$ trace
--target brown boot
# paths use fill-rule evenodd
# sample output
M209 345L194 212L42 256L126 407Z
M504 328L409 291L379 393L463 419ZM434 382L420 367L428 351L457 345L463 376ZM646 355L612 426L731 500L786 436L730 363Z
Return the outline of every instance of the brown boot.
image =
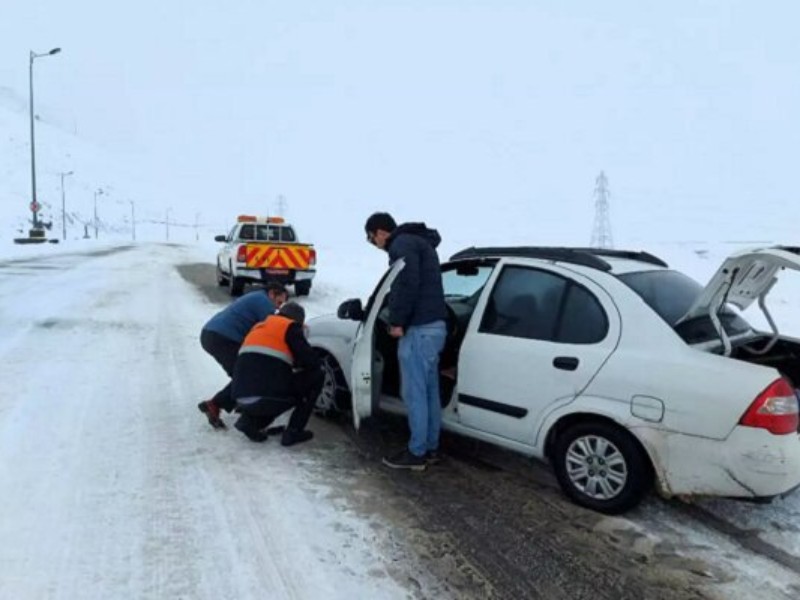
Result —
M220 410L213 400L209 400L198 403L198 408L206 417L210 425L215 429L226 429L226 424L220 419Z

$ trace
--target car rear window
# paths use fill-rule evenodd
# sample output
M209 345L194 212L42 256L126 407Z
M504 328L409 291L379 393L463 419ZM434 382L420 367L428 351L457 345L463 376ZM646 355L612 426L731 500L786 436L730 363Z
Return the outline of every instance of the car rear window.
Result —
M263 241L295 242L296 238L293 230L291 227L270 225L258 225L257 239Z
M264 225L260 224L256 226L248 224L242 226L238 237L243 240L269 241L282 242L296 242L296 237L293 228L289 226Z
M653 270L655 271L638 272L619 275L619 279L632 289L688 343L693 344L718 339L719 337L709 316L701 316L676 325L692 306L704 289L699 283L681 272L669 270ZM720 320L728 336L738 335L753 330L747 322L731 308L727 307L720 312Z

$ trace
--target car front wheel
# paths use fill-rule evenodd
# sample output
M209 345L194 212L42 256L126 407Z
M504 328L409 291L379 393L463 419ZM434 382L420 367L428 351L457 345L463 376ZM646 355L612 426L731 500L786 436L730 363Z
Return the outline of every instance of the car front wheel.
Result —
M633 437L623 429L610 423L601 421L579 422L567 428L556 439L552 455L553 466L559 482L565 494L578 504L606 514L619 514L637 506L652 484L651 468L644 451Z
M344 409L348 399L347 386L340 368L336 360L330 355L324 352L320 352L322 359L322 367L324 374L323 386L315 404L315 410L321 416L328 418L332 418L338 416Z

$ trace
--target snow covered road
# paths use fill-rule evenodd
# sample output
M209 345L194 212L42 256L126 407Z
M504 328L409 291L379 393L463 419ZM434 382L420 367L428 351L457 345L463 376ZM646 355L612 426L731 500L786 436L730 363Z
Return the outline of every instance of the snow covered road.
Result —
M3 509L0 513L0 598L37 598L405 598L408 591L390 575L375 524L350 515L346 504L330 499L331 491L315 473L313 456L299 447L286 449L273 442L266 448L244 443L239 435L215 433L201 423L193 405L218 386L222 375L197 345L198 330L214 308L205 304L178 275L173 264L180 259L181 249L153 246L5 262L0 283L0 487L3 491Z

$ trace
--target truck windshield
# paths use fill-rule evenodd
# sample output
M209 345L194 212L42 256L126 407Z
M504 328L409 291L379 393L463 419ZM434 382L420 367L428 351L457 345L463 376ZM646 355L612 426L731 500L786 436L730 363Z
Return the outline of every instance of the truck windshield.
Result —
M656 270L623 274L617 277L635 292L689 344L711 341L719 338L709 316L705 315L677 324L680 319L685 315L703 291L704 287L683 273L670 270ZM720 313L720 320L729 337L753 331L751 326L730 307L724 307Z

